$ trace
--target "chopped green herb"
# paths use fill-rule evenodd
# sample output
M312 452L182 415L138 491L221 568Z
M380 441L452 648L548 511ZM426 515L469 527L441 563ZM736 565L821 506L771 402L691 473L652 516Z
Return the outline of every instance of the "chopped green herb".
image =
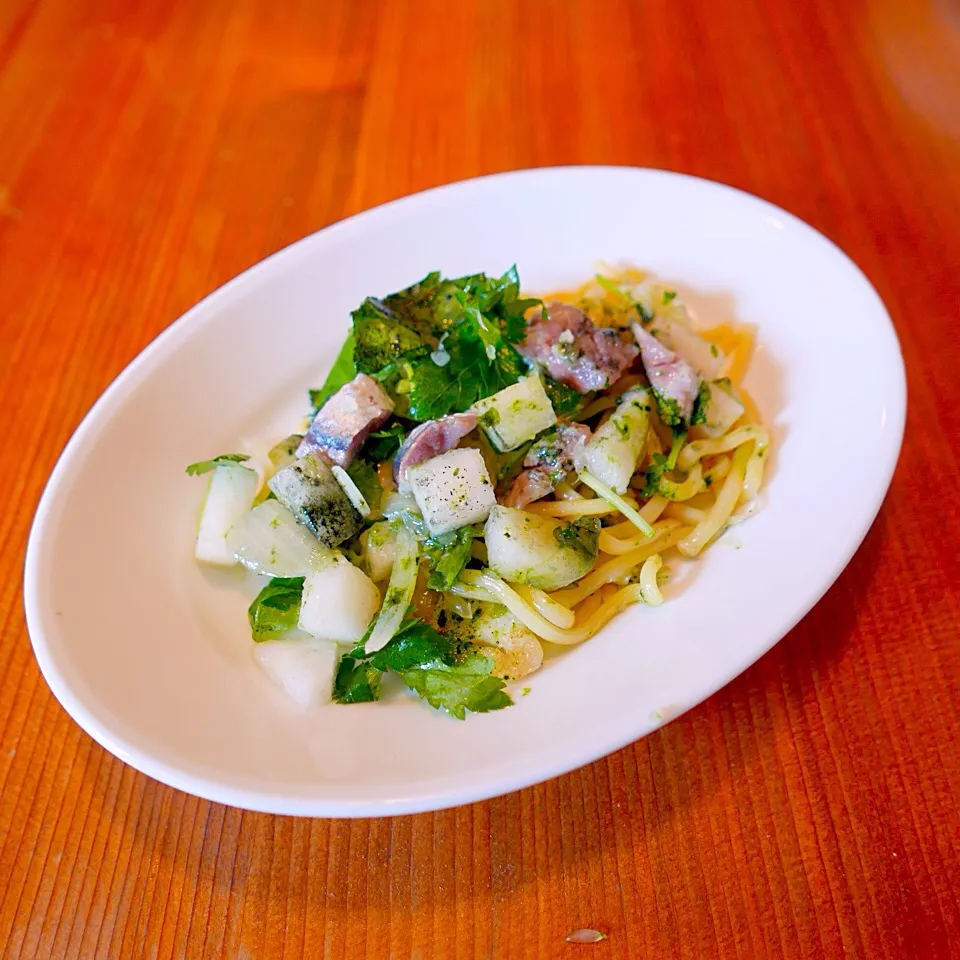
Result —
M706 381L701 381L699 387L697 396L694 402L691 414L690 425L693 426L706 423L707 419L707 410L711 399L710 386Z
M491 406L480 414L477 419L481 425L489 428L494 427L500 422L500 416L499 412L495 407Z
M582 395L572 388L546 375L542 378L545 391L555 412L559 417L574 418L581 409L592 398L593 394Z
M651 464L645 473L645 484L641 492L641 496L645 498L649 498L657 495L659 487L660 480L663 474L667 469L667 456L661 453L653 453L651 460Z
M464 526L453 532L436 537L428 538L421 543L430 571L426 587L436 590L448 590L457 580L461 572L471 557L471 550L474 539L482 534L482 529L474 526Z
M355 658L348 654L340 658L334 685L334 698L337 702L346 704L375 701L379 699L381 680L384 672L370 665L369 661Z
M653 453L651 465L647 470L645 476L645 485L641 492L642 497L648 498L658 494L666 496L669 492L668 487L670 483L663 475L674 468L680 452L686 440L686 432L677 431L674 435L673 443L669 455L658 453Z
M234 454L220 455L208 460L201 461L191 464L186 467L186 473L191 476L198 476L214 470L220 465L238 464L249 460L251 456L244 454Z
M672 470L675 468L679 455L686 440L687 435L686 431L676 431L674 434L671 450L667 458L666 465L666 470Z
M253 641L258 642L274 639L296 627L298 621L304 582L304 577L273 578L263 588L248 608L248 617L252 631Z
M401 423L393 421L381 430L373 432L368 439L363 450L364 457L371 463L378 464L390 459L397 453L405 438L406 431Z
M505 691L503 679L490 675L494 665L493 659L474 652L455 665L438 664L401 672L400 676L407 685L435 708L445 710L457 719L464 720L466 711L478 713L502 709L514 703Z
M524 460L534 441L530 441L523 444L517 449L501 455L497 458L497 479L498 483L513 479L519 473L522 468Z
M554 536L560 549L571 549L588 556L596 557L598 540L601 524L598 518L582 518L558 527L554 531Z
M666 426L673 427L683 427L684 421L679 404L675 399L659 392L656 387L653 387L653 391L657 404L658 412L660 419Z
M635 307L642 323L645 326L649 324L654 320L654 313L637 301Z
M492 676L493 662L472 645L459 646L426 624L415 620L405 622L387 645L372 655L364 654L363 641L340 660L333 695L341 704L378 700L382 674L389 670L398 674L405 684L436 708L445 710L458 719L464 719L466 711L483 712L504 708L512 704L501 679Z
M353 358L357 371L378 375L381 379L384 370L401 358L410 355L422 356L426 351L424 341L417 333L398 321L392 311L381 301L368 297L359 308L352 313L354 346Z
M665 290L662 296L662 301L664 305L668 304L677 297L677 292L670 290Z
M518 381L528 370L526 363L513 347L501 341L497 347L492 347L492 358L481 336L475 319L466 316L452 329L444 346L452 361L440 368L428 360L416 364L412 373L409 411L412 418L420 421L439 418L450 413L466 410L478 400L491 395Z
M616 282L600 274L595 274L595 281L605 290L620 299L629 302L629 297Z

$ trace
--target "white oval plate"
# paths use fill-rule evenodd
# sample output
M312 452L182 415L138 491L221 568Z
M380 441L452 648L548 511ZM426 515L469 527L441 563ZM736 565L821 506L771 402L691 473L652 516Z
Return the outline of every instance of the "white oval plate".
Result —
M897 459L905 416L905 377L898 342L883 304L856 265L814 229L764 201L716 183L654 170L582 167L525 171L469 181L425 192L367 212L308 237L255 266L201 302L150 345L107 390L75 433L53 472L37 512L26 557L25 602L30 635L44 676L66 710L103 746L141 771L192 794L250 809L320 816L387 815L436 809L501 794L576 768L639 738L716 691L761 656L813 606L849 561L879 509ZM747 382L776 438L762 512L714 545L662 608L632 608L590 641L549 661L510 710L455 721L404 695L375 703L297 712L253 663L245 609L250 595L231 574L205 572L192 561L193 524L203 483L184 476L185 463L291 432L306 410L306 388L320 385L347 329L349 312L368 294L386 294L438 269L451 276L518 265L525 290L544 291L579 283L600 261L633 263L675 283L705 325L732 318L757 327L758 347Z

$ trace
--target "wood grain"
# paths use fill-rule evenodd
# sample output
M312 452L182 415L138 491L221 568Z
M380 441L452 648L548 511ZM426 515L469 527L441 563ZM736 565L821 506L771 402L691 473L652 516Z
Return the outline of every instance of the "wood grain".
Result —
M960 386L960 11L952 0L565 1L561 0L298 0L1 0L0 22L0 461L8 489L0 524L0 954L11 957L434 958L932 958L960 956L960 561ZM150 339L205 293L270 252L353 211L435 184L512 167L587 161L659 166L719 179L784 205L833 238L862 265L893 313L909 369L910 407L904 453L885 507L854 561L819 606L764 659L707 702L657 733L587 768L514 795L444 813L366 822L298 820L242 813L165 789L100 750L59 708L40 676L24 629L19 572L32 513L55 458L91 402ZM606 932L602 944L573 947L563 938L579 926ZM817 310L818 291L797 290Z

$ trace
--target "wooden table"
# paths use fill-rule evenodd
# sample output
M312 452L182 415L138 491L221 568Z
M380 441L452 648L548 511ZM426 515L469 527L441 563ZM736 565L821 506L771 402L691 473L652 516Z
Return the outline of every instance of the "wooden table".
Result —
M0 9L0 452L7 502L0 515L0 952L9 957L444 958L960 957L960 562L960 11L952 0L594 0L337 0L48 0L5 0ZM876 285L896 321L909 370L910 406L904 452L885 507L850 568L804 622L740 679L665 729L589 767L515 795L439 814L371 821L311 821L243 813L184 795L140 775L96 746L60 709L39 674L23 625L20 582L22 554L34 508L55 458L91 402L150 339L205 293L277 248L352 212L430 185L515 167L579 162L651 165L711 177L757 193L805 218L851 253ZM564 937L579 926L606 932L604 943L573 946ZM797 290L817 310L817 289Z

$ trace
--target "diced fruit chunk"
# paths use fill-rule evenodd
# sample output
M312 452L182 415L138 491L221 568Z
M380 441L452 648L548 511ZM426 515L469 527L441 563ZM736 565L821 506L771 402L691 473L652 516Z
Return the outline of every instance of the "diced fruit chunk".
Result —
M531 375L485 399L478 401L473 408L479 423L493 446L500 452L510 451L557 423L556 415L539 377Z
M407 474L415 499L433 536L449 532L468 524L484 522L496 502L494 489L481 454L476 448L457 448L410 468Z
M361 542L365 564L370 576L373 581L378 583L388 579L394 563L396 538L388 521L382 521L372 525L361 537Z
M301 630L318 638L346 643L354 643L360 640L380 606L380 593L371 579L346 559L340 558L336 563L319 571L309 573L305 578L298 625Z
M333 553L321 544L304 526L298 523L288 508L276 499L265 501L246 513L236 522L227 535L228 547L242 564L255 572L275 577L291 577L302 576L333 559Z
M224 566L233 566L237 561L234 553L227 543L227 535L231 528L252 506L259 484L258 474L253 470L235 463L225 463L216 467L211 474L201 513L195 549L195 558L202 562Z
M598 550L599 520L592 518L568 523L521 510L495 505L491 511L484 530L490 569L506 581L526 584L546 590L553 590L568 585L586 574L596 561Z
M646 442L651 400L648 390L640 388L627 391L613 413L597 430L593 437L586 445L583 456L584 465L589 472L620 494L626 491Z
M272 681L282 688L289 698L303 710L332 701L333 684L338 661L337 645L333 642L306 637L297 638L290 637L253 645L253 658Z

